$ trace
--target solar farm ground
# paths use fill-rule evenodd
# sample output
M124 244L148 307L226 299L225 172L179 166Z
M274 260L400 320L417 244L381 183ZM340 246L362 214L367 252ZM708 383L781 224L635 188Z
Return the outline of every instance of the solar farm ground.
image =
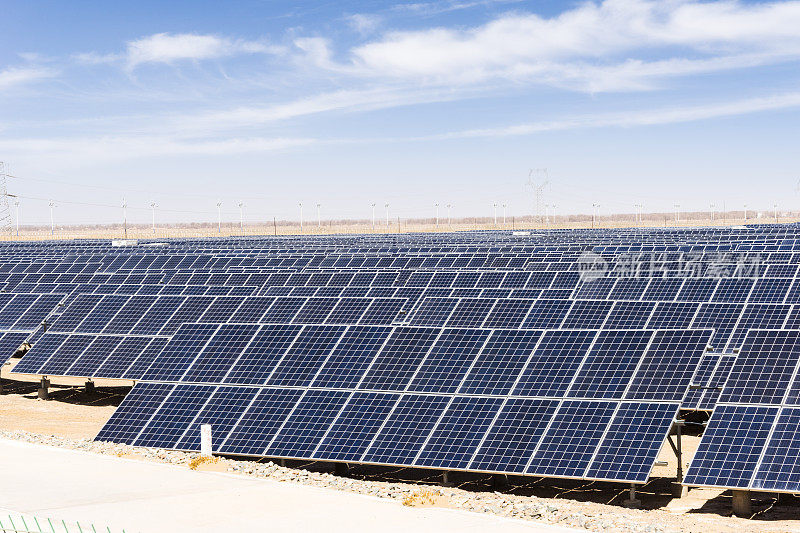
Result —
M425 502L424 494L432 489L438 496L431 501L434 507L453 508L595 531L624 531L771 532L800 531L800 501L791 496L782 495L778 506L775 494L755 495L753 520L730 517L730 492L718 489L693 489L680 500L670 496L670 484L676 467L674 454L665 446L659 457L667 466L656 466L651 481L640 490L644 510L625 509L619 504L627 495L618 484L547 479L535 480L511 479L512 487L499 490L486 480L486 476L464 474L456 479L457 488L445 488L437 485L437 476L432 471L361 466L345 475L332 475L323 463L290 462L286 467L225 457L215 464L200 464L196 469L259 477L291 483L301 491L308 485L325 488L320 497L335 501L339 498L332 490L353 492L386 498L413 505ZM38 384L35 378L8 374L19 359L13 359L2 368L4 394L0 398L0 437L98 453L120 459L177 464L186 469L197 454L141 448L91 441L131 388L119 386L119 381L97 379L94 393L86 393L79 378L55 378L50 389L51 402L37 399ZM687 434L682 440L687 464L701 439ZM51 479L63 479L68 474L57 462L46 466ZM13 490L12 485L5 484L0 493ZM103 477L101 482L114 484L114 480Z

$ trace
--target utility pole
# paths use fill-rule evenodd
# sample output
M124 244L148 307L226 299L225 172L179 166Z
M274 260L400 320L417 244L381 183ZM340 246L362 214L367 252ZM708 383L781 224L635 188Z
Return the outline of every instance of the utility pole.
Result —
M374 203L371 204L372 210L372 227L373 233L375 230L375 208L376 204Z
M55 206L54 202L50 200L49 205L50 209L51 229L51 236L54 235L54 223L53 210Z
M503 203L505 204L502 204L503 210L503 226L507 225L506 224L506 212L507 204Z
M439 224L439 203L437 203L435 204L436 214L436 218L435 216L436 223L436 227L438 230Z
M545 189L549 184L549 179L548 170L545 168L538 168L536 169L530 169L527 185L533 191L535 199L534 203L535 207L535 217L539 217L541 223L542 222L541 218L542 214L542 197Z
M493 204L494 212L494 223L495 229L497 226L497 209L498 205L495 203Z
M240 210L240 231L242 235L244 235L243 222L243 209L245 205L243 202L238 202L238 206Z
M127 203L124 197L123 199L122 207L123 211L123 220L124 232L124 236L127 240Z
M593 209L592 222L592 229L596 228L595 227L596 222L597 218L597 210L600 206L600 204L594 203L592 205Z
M321 216L320 211L321 205L322 204L318 203L316 205L317 210L318 228L321 228Z
M448 218L448 226L451 226L451 204L447 204Z
M157 206L158 205L154 202L153 201L150 205L152 210L152 231L154 235L156 233L155 224L155 210Z
M222 202L217 202L216 204L218 212L218 234L221 234L221 208Z
M385 204L386 216L386 224L387 228L388 228L390 224L389 221L389 204L387 203Z

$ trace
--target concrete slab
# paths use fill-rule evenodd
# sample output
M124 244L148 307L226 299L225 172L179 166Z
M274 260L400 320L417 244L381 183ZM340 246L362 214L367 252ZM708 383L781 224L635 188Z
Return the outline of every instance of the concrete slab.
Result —
M275 532L322 531L334 533L427 531L463 533L502 530L506 533L568 533L576 530L525 521L508 519L457 510L437 508L410 508L393 501L327 489L219 473L191 471L185 467L138 461L0 439L0 470L3 482L0 486L0 499L4 508L23 513L72 521L91 522L130 532L173 532L268 531Z

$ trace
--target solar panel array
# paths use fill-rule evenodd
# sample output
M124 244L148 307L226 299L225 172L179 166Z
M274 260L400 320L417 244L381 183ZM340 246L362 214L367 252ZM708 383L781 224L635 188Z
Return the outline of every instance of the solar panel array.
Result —
M741 350L733 365L698 449L687 473L686 483L691 485L784 492L800 492L800 390L797 367L800 362L800 330L753 330L748 333Z
M0 358L9 357L20 340L34 345L13 372L49 376L104 377L139 381L98 438L180 449L197 449L197 424L211 422L217 449L224 453L638 482L645 481L678 409L711 410L727 397L719 390L734 377L750 331L768 329L797 330L800 313L800 242L794 225L763 225L744 228L552 230L520 235L499 231L449 234L268 237L171 240L112 248L107 241L1 243L0 252Z

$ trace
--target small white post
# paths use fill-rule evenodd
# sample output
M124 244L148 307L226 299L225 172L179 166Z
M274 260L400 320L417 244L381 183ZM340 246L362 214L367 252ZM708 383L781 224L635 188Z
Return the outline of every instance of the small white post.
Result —
M448 226L450 226L452 225L451 220L451 209L452 205L451 204L447 204L448 216Z
M302 233L303 229L303 204L301 203L299 203L300 215L300 233Z
M209 424L202 424L200 430L201 435L200 450L201 456L206 457L211 457L213 453L212 446L212 426Z
M747 222L747 204L745 204L744 207L744 222Z
M714 220L714 214L715 204L711 203L709 207L710 207L710 220L713 224Z
M507 204L503 203L505 204L502 204L503 210L503 224L505 227L506 223L506 212Z
M389 204L387 203L385 204L386 216L386 224L387 228L388 228L390 224L389 219Z
M676 225L679 224L679 211L680 205L678 204L674 204L675 211L674 216L675 214L675 221Z
M217 205L218 215L218 233L221 234L221 208L222 202L217 202L216 207Z
M20 204L19 200L15 200L16 212L16 235L18 238L19 234L19 204Z
M495 203L493 204L494 212L494 226L497 227L497 209L498 205Z
M777 212L778 205L776 204L773 205L774 211L774 216L775 222L777 225L778 221L778 210Z
M317 210L318 228L321 228L321 216L320 211L321 205L322 204L318 203L316 205Z
M435 204L436 214L436 218L435 216L436 223L436 227L438 230L439 224L439 203L437 203Z
M375 228L375 208L376 204L374 203L371 204L372 210L372 229L374 232Z
M238 206L240 210L240 230L242 234L244 234L243 225L243 213L244 203L239 201Z
M50 209L51 229L51 236L54 235L54 223L53 210L55 205L53 201L50 201L49 204Z
M152 231L154 235L156 233L155 224L155 210L157 206L158 205L154 202L153 201L150 205L152 209Z

